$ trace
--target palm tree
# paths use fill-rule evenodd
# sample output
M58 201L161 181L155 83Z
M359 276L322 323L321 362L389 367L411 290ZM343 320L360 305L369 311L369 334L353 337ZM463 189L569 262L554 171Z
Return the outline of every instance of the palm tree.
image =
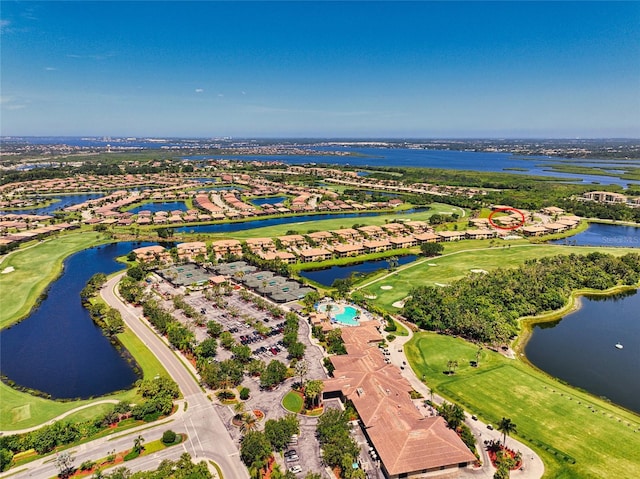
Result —
M235 416L236 418L240 418L243 414L245 411L245 403L241 402L239 402L235 404L233 410L234 408Z
M329 303L329 304L326 305L325 311L330 320L331 317L330 314L333 309L333 305Z
M306 361L305 360L301 360L296 363L295 367L295 371L296 375L300 377L300 386L302 387L304 384L304 378L306 375L308 371L308 365Z
M480 346L476 353L475 357L476 359L476 367L480 366L479 365L479 360L481 353L481 351L484 349L482 348L484 347Z
M242 434L245 434L250 431L255 429L257 426L257 419L254 414L250 413L246 413L242 415L242 419L243 423L241 427Z
M458 366L458 362L455 360L449 360L447 363L447 368L448 374L453 374Z
M134 450L139 453L143 450L143 446L142 445L144 441L144 438L140 435L139 435L134 439L133 448Z
M322 391L324 387L324 383L320 380L312 380L307 382L305 389L305 395L309 400L312 406L316 406L317 399L320 398Z
M389 270L393 271L394 270L398 267L399 264L397 256L390 256L388 260Z
M499 423L498 422L497 430L503 433L503 446L506 445L506 437L512 433L516 432L516 424L512 423L511 419L503 417Z
M459 405L451 403L443 402L439 409L439 413L445 420L447 424L450 429L456 430L464 420L464 411Z

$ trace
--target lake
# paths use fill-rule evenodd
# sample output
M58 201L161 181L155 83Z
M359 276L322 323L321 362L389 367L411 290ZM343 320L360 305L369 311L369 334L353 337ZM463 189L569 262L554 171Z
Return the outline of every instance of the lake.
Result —
M78 194L47 196L42 196L43 199L50 200L59 200L45 207L39 208L31 208L7 210L0 209L0 212L15 214L49 215L50 215L54 212L70 206L82 203L91 199L97 199L105 195L101 193L88 193L84 194Z
M526 346L525 354L532 363L544 371L569 383L599 396L605 397L616 403L640 414L640 294L633 292L609 297L580 297L582 308L566 316L559 321L539 324L534 327L532 336ZM618 349L614 346L619 342L623 345L623 349Z
M590 223L586 230L573 236L567 238L551 241L549 242L553 244L587 246L609 246L632 247L640 247L640 227L595 223Z
M65 260L63 273L50 287L44 300L26 319L0 332L0 372L19 385L49 393L55 398L87 398L130 388L139 377L129 363L123 358L93 321L81 303L80 292L92 275L99 272L108 274L123 269L124 265L115 261L116 257L125 255L135 248L156 243L136 243L129 242L99 246L78 252Z
M279 203L282 203L288 198L284 196L278 196L276 197L259 198L251 199L249 202L257 206L272 205Z
M158 202L148 203L134 208L130 210L127 210L129 213L136 214L142 211L149 211L155 213L161 211L171 212L172 211L177 210L185 212L188 210L187 205L182 201L174 201L170 202Z
M255 220L243 222L188 226L175 228L175 231L181 233L215 233L241 231L251 229L286 224L294 224L293 231L298 223L319 221L331 219L350 218L361 218L371 216L387 215L403 217L403 215L419 211L423 211L428 208L416 208L395 213L385 213L377 212L308 215L295 216L271 218L262 220ZM311 224L304 225L305 231L314 225Z
M368 274L383 269L389 269L389 263L387 259L378 259L376 260L371 260L350 265L335 266L328 268L313 270L306 270L298 272L300 276L316 282L325 286L331 286L336 279L344 279L349 277L353 274ZM398 256L398 265L403 265L415 261L418 257L415 255Z
M592 160L572 160L560 158L516 156L510 153L445 150L434 150L403 148L352 147L344 146L322 146L306 148L313 151L333 151L354 153L360 156L314 155L263 155L225 156L225 159L246 160L280 161L290 164L305 164L312 163L349 165L355 167L410 167L491 172L502 172L514 174L560 177L580 183L628 185L640 184L640 181L626 180L612 176L572 174L549 171L549 164L572 164L586 166L603 166L603 164ZM187 160L203 160L217 158L214 154L182 157ZM627 166L640 167L637 161L630 161ZM615 163L607 163L614 173ZM510 170L516 167L520 170Z

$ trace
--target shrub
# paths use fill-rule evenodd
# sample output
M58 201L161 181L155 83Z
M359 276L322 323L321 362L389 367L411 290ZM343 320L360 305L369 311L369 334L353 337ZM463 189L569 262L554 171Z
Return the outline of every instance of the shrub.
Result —
M246 387L242 387L240 391L240 398L241 400L245 400L249 399L250 393L250 389Z
M220 401L227 401L235 399L235 395L233 391L227 390L221 390L223 391L219 391L216 395Z
M173 444L176 440L176 434L173 430L168 430L163 433L162 439L162 443L166 445Z
M95 461L89 460L85 461L80 465L80 470L84 471L89 470L91 470L94 466L96 464Z
M132 460L138 457L139 457L140 453L141 452L135 449L132 449L131 451L124 456L123 460L126 461Z

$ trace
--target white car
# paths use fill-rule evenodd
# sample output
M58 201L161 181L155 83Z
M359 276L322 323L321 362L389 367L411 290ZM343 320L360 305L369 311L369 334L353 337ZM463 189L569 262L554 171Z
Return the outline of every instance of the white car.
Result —
M292 456L287 456L285 459L286 462L294 462L299 460L299 456L295 455L290 455Z
M303 472L301 466L297 465L295 465L289 469L289 471L295 474Z

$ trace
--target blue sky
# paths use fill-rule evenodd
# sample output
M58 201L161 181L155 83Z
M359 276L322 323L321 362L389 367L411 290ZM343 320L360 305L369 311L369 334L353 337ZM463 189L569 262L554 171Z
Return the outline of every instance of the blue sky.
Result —
M204 2L107 1L1 2L1 135L69 135L235 137L640 137L640 2Z

